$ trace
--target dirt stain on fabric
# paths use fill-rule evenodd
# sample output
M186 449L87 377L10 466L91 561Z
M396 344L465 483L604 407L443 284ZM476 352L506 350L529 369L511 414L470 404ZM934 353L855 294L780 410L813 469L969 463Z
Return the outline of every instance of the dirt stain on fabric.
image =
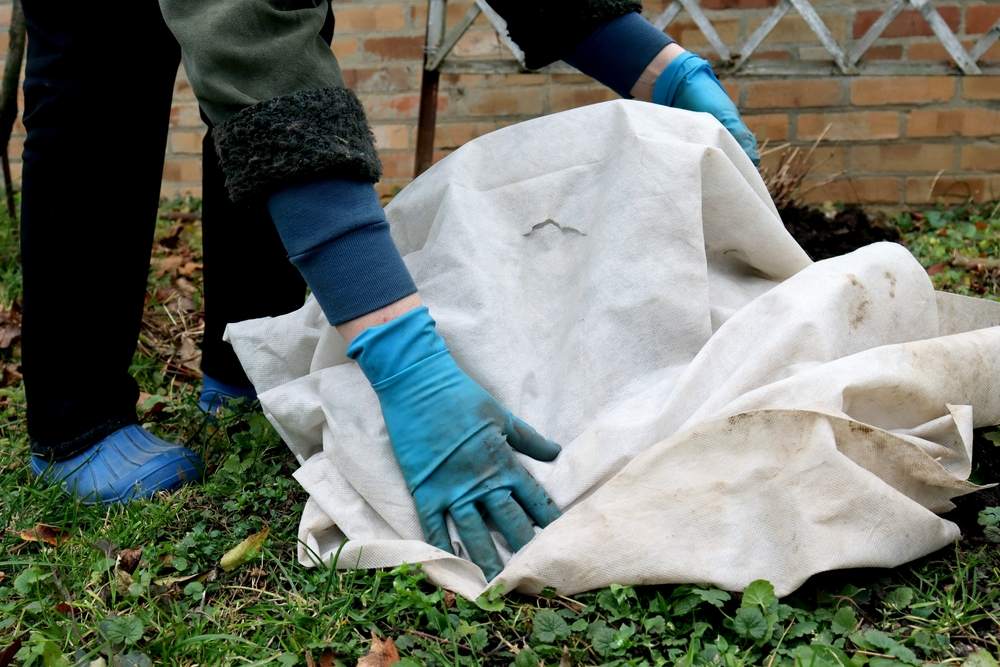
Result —
M886 271L883 276L888 280L889 284L889 294L890 298L895 298L896 294L896 290L897 280L894 274L890 271Z
M871 306L871 302L867 295L867 290L855 274L847 274L847 277L852 287L856 288L857 292L850 306L849 313L849 323L852 330L858 329L864 322L868 315Z

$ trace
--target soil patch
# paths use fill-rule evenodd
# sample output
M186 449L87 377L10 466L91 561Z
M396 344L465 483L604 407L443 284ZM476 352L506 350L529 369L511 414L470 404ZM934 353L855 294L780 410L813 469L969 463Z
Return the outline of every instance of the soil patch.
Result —
M820 260L844 254L875 242L883 241L898 242L901 237L896 229L880 221L871 218L859 207L851 205L837 212L831 217L819 209L789 205L778 210L785 227L813 260Z

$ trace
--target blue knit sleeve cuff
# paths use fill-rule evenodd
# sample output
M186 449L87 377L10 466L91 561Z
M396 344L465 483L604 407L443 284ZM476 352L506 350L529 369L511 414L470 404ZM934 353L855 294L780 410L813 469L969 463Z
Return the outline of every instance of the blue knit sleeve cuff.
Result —
M300 271L331 324L336 325L355 319L415 293L417 289L390 235L389 226L372 183L341 179L325 179L285 187L269 197L267 206L291 261Z

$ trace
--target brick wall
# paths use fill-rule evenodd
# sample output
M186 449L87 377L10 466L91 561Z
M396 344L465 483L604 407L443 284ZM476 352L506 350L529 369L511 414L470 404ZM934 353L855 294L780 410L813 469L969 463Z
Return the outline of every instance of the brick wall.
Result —
M842 174L830 183L807 193L809 201L853 201L889 206L971 197L982 200L1000 198L1000 76L965 77L951 76L780 78L731 78L723 81L761 141L809 145L829 126L814 174L814 184ZM423 0L335 0L337 31L333 46L348 82L365 104L383 159L385 177L379 188L384 195L396 192L412 178L426 5ZM614 94L578 74L451 74L442 76L435 156L439 158L480 134L538 115L614 98ZM200 192L200 140L203 129L193 94L182 73L177 82L164 179L163 196ZM917 11L907 11L894 21L866 57L866 61L950 62L949 58ZM829 57L801 18L792 11L780 23L754 55L755 61L826 61ZM764 20L776 0L700 0L721 37L733 49ZM883 1L813 0L824 21L841 44L860 37L889 3ZM967 46L1000 19L1000 0L945 0L938 11ZM453 51L458 58L500 58L506 53L482 16ZM682 12L668 32L683 45L710 58L711 49L688 15ZM470 0L450 0L449 25L464 15ZM11 146L15 178L20 174L21 125ZM668 0L646 0L647 15L659 12ZM1000 63L1000 43L988 52L981 62ZM0 23L6 26L10 13L9 0L0 3ZM6 48L6 27L0 37L0 53Z

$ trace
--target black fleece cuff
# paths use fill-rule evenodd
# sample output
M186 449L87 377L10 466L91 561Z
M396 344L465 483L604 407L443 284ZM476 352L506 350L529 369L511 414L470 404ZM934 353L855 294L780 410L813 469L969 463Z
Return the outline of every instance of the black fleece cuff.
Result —
M489 4L506 20L510 37L525 52L525 65L530 69L538 69L569 55L575 47L600 26L613 19L632 12L641 12L642 3L638 0L489 0Z
M213 134L228 193L233 202L264 198L272 192L287 185L323 177L343 178L373 182L381 177L381 166L363 108L357 97L347 88L326 88L303 91L271 99L242 110L214 129Z

